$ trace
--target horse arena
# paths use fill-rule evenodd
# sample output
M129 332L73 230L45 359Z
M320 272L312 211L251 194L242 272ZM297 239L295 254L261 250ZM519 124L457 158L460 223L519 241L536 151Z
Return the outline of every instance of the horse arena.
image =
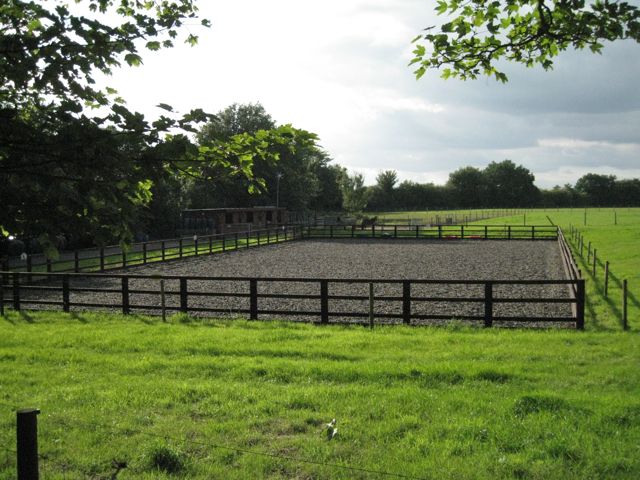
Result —
M318 300L295 297L318 294L318 283L300 281L300 279L376 279L374 287L374 315L397 314L402 313L402 283L379 283L380 280L562 280L567 279L557 241L516 241L484 240L480 241L364 239L308 239L211 255L191 257L169 262L159 262L113 272L130 275L226 277L220 280L188 278L189 314L213 316L198 309L217 308L216 317L246 317L247 305L248 283L233 281L228 277L249 277L258 279L257 286L261 310L266 312L291 311L286 319L316 321L308 312L318 311ZM484 292L482 284L444 284L412 283L411 296L432 299L411 303L412 314L443 315L451 318L482 315L484 303L468 301L469 297L480 298ZM339 316L340 312L357 310L366 313L369 308L369 283L348 282L331 282L328 287L330 323L353 321ZM71 279L71 303L111 304L118 310L120 278L81 277ZM569 303L509 303L495 303L493 310L495 316L568 317L572 314ZM570 299L568 285L507 285L495 284L493 298L529 298L533 297ZM136 313L159 313L144 310L143 305L158 305L158 278L138 278L132 277L129 282L131 308ZM165 279L166 308L179 310L179 279ZM260 313L260 319L285 318L277 313ZM401 323L395 319L384 319L375 323ZM34 290L29 296L44 297ZM91 289L109 289L111 292L98 292ZM270 295L285 295L277 298Z

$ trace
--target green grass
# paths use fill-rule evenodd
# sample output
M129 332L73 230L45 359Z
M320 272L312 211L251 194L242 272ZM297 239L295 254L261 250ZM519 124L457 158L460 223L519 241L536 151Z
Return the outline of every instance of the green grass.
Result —
M15 408L33 406L40 407L39 431L43 478L111 478L114 461L127 464L117 478L238 478L362 479L386 477L322 465L336 464L432 479L488 478L576 479L591 478L634 479L640 477L640 337L634 332L473 330L454 326L447 328L380 327L372 331L357 327L321 327L303 324L236 321L194 321L178 315L165 324L156 319L103 314L11 313L0 321L0 479L15 478L15 457L1 449L15 444ZM322 432L323 424L336 417L339 434L330 442ZM249 451L305 460L319 464L258 455Z
M419 222L424 225L436 223L439 218L441 223L446 223L446 218L452 218L454 223L470 221L481 221L482 219L511 216L517 209L460 209L458 210L437 210L415 211L385 212L374 212L368 213L368 216L377 216L380 222L404 224L408 224L410 221Z
M630 328L640 330L640 208L592 208L590 209L544 209L528 210L524 213L510 217L489 220L482 223L497 224L523 225L526 216L527 224L543 225L549 222L548 217L556 224L561 226L574 252L577 263L587 281L587 328L620 329L622 324L622 279L628 279L628 320ZM577 227L586 239L581 257L579 243L570 237L570 226ZM587 247L589 240L597 251L598 260L595 277L593 273L593 256L588 263ZM608 297L604 297L604 265L607 260L610 265L610 275ZM586 226L584 224L586 211Z

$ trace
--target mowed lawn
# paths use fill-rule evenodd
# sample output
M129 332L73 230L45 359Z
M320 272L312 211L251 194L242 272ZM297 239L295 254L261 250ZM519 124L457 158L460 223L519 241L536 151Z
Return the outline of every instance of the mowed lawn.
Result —
M544 331L466 329L459 326L433 328L389 327L370 330L359 327L322 327L308 324L237 321L194 321L179 315L164 324L156 318L99 314L10 313L0 321L0 479L15 479L15 408L34 406L40 408L39 427L42 478L111 478L120 464L119 478L288 478L311 479L427 478L432 479L522 478L531 479L640 478L640 336L635 332L554 330ZM322 425L336 417L338 434L328 441Z
M561 226L576 256L577 263L587 281L587 292L588 298L586 311L587 319L586 328L605 329L620 329L622 320L622 280L628 279L628 317L629 327L636 331L640 330L640 208L601 208L579 209L537 209L509 217L497 218L478 223L499 224L523 224L525 220L528 225L549 225L549 218L553 223ZM579 254L580 250L579 242L572 240L570 233L570 226L577 228L583 235L585 241L582 258ZM610 265L609 296L604 298L604 264L607 260ZM593 273L593 256L589 257L587 253L588 241L597 251L597 264L595 277Z

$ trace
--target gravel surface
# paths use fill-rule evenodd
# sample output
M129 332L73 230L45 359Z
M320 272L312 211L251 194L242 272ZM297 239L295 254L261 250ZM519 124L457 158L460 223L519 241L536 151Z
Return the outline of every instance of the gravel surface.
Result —
M127 274L274 278L389 279L460 280L559 280L566 279L557 242L549 241L450 241L349 239L345 240L311 240L291 242L208 256L202 256L126 269ZM190 314L248 317L249 298L233 297L233 293L249 293L249 281L214 281L188 280ZM364 296L361 300L329 299L330 322L367 320L369 283L343 282L330 282L328 288L329 296ZM121 308L120 279L73 278L71 282L71 303L113 303L115 311ZM452 318L464 316L483 316L484 302L438 301L413 301L411 306L412 313L426 315L445 315ZM494 316L570 317L570 304L548 303L525 304L519 303L495 303L493 307ZM402 311L402 285L397 283L376 283L374 287L376 322L401 322L400 318L385 318L384 314L400 315ZM292 310L300 313L290 318L298 320L319 321L320 299L273 298L259 297L260 311ZM567 285L494 285L493 296L499 298L570 298ZM412 297L484 298L484 285L444 284L411 284ZM159 279L131 279L129 283L132 312L151 312L143 306L160 306ZM320 282L258 282L258 295L284 294L291 295L320 295ZM179 308L179 280L166 280L167 307ZM33 290L22 292L23 300L61 300L60 292L45 292ZM113 293L72 291L75 288L113 288ZM191 312L192 308L218 308L218 313ZM361 318L351 318L338 315L347 311L361 313ZM260 318L283 318L276 313L260 313ZM213 297L197 295L212 292L222 293ZM495 325L510 325L514 323L495 321ZM72 310L80 310L88 307L72 306ZM545 325L569 325L544 322Z

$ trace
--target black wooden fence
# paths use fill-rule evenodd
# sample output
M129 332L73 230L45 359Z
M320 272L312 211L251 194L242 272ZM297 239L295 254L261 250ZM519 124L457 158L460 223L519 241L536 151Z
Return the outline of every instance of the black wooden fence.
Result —
M465 280L302 278L272 278L105 274L30 274L49 278L46 283L28 284L20 279L28 273L12 272L2 277L9 279L0 288L0 309L10 306L17 311L26 308L60 309L64 311L93 309L157 314L161 310L203 315L245 317L254 320L265 318L307 318L320 323L341 322L357 323L370 315L364 303L376 301L375 319L395 323L411 324L454 319L481 322L488 328L495 322L569 322L579 329L584 328L584 280ZM570 315L554 313L551 307L560 304L570 305ZM372 298L362 291L368 283L383 293ZM568 295L557 294L568 289L575 294ZM475 306L465 309L465 305Z

